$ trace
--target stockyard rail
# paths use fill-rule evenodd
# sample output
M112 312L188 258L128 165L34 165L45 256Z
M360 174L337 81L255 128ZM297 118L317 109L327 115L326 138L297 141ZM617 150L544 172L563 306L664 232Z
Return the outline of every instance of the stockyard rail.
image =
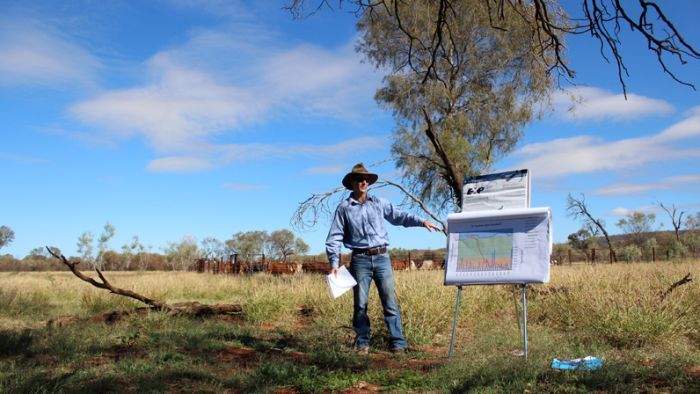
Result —
M268 261L263 254L261 260L242 261L233 256L227 260L214 258L201 258L192 263L191 270L199 273L222 274L236 275L260 272L275 275L284 275L301 273L330 274L329 262L323 261ZM421 254L414 259L411 253L392 256L392 265L394 270L427 270L444 268L444 254L427 252ZM341 256L341 264L349 265L350 255Z

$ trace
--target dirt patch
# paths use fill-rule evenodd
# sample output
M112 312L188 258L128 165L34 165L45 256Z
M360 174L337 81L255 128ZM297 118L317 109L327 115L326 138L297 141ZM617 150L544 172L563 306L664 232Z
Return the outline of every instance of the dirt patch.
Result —
M240 348L234 347L227 347L219 352L216 357L220 362L227 363L235 363L239 365L248 365L252 364L257 361L257 353L254 349L245 347Z
M687 367L686 365L686 370L691 376L696 378L700 377L700 365L688 365Z
M379 392L382 390L381 386L361 381L350 387L343 390L339 391L339 393L349 394L368 393L372 393Z

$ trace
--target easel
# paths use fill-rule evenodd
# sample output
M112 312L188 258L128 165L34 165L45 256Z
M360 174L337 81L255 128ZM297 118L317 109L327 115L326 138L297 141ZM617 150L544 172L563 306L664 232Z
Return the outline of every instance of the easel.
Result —
M528 356L527 345L527 314L526 291L526 283L520 284L522 291L522 306L523 310L522 315L522 330L520 330L520 323L519 312L517 306L517 300L515 304L516 320L518 322L519 330L522 334L524 359L527 363ZM454 343L459 307L463 285L458 285L457 288L458 289L457 294L451 339L448 355L448 358L451 358ZM514 302L518 285L513 285Z
M474 204L474 209L503 209L506 204L512 204L514 200L521 207L530 207L530 184L531 180L528 170L517 170L503 173L464 178L464 196L471 196L471 201L464 199L462 207L463 213L467 207ZM522 334L524 360L527 362L528 357L527 344L527 320L526 283L515 283L513 287L513 292L516 320L518 324L518 329ZM451 339L448 358L451 358L454 342L461 294L463 285L457 285L457 294ZM518 285L522 289L522 331L520 327L520 320L516 295ZM485 197L495 191L502 194L507 194L511 197L511 201L492 201L493 197ZM504 203L499 207L490 205ZM520 179L525 181L521 184L516 181ZM515 181L508 185L514 178Z

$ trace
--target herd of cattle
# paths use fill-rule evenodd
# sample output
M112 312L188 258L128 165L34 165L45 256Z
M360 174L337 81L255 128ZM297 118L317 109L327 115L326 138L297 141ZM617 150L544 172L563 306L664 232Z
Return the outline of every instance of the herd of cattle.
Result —
M273 261L247 261L212 259L200 258L192 265L192 270L201 273L226 274L242 274L260 272L266 272L274 275L293 274L302 272L309 273L327 274L331 271L328 262L295 262ZM442 269L444 266L444 260L425 259L418 261L413 260L409 258L392 258L392 265L395 270L419 270Z

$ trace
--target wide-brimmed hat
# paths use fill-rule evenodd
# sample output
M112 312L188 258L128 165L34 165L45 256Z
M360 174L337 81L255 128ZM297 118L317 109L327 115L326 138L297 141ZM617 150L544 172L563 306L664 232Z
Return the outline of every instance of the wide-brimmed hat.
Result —
M342 181L342 183L347 189L352 190L352 185L351 183L354 178L359 176L368 177L370 185L376 182L378 178L378 175L373 173L368 172L366 168L364 167L363 163L357 163L348 174L346 174Z

